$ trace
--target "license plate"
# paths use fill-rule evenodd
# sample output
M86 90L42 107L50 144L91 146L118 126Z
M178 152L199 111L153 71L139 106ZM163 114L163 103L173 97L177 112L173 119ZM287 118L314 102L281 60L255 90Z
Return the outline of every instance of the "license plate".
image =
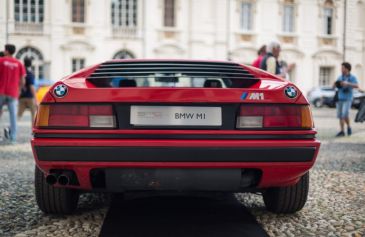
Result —
M131 106L130 121L131 124L137 126L222 126L222 111L221 107L201 107L179 106Z

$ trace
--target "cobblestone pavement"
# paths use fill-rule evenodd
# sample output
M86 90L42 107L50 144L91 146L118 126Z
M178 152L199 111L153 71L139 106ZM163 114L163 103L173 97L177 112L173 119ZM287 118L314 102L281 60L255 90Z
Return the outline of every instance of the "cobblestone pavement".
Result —
M321 150L314 168L311 172L309 200L303 210L295 214L289 215L276 215L266 211L261 196L256 194L236 194L236 196L244 205L248 207L271 236L365 236L365 124L353 124L353 137L333 138L338 129L338 122L335 118L335 109L322 108L314 110L315 123L319 133L318 137L322 142ZM34 163L29 142L31 135L29 116L28 114L19 123L20 134L17 145L9 145L0 140L0 236L98 236L104 218L108 207L108 196L93 194L83 194L81 198L79 208L76 214L70 217L45 215L40 212L35 204L33 186ZM7 122L7 113L5 113L0 123L1 130ZM356 111L351 112L352 119Z

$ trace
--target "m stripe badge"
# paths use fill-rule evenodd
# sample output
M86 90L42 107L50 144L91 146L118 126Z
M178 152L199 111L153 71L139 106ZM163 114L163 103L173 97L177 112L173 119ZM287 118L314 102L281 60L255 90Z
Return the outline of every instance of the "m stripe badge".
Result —
M248 99L249 100L264 100L264 93L258 92L243 92L242 96L241 94L241 99L244 100Z

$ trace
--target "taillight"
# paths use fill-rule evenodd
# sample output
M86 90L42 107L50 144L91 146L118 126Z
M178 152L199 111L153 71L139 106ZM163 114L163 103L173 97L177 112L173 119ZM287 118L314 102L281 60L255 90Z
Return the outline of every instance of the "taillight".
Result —
M237 119L237 123L236 127L240 129L254 128L271 129L287 129L285 128L294 129L311 129L313 126L312 116L308 105L242 105Z
M111 105L89 105L67 104L52 104L48 105L40 105L37 117L36 123L36 127L71 128L115 128L116 126L115 115L114 117L113 109Z

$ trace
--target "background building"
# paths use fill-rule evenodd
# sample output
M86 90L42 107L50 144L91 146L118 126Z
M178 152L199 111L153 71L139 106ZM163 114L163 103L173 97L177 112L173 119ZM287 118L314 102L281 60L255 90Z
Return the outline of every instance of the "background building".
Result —
M353 66L353 72L365 88L365 0L102 0L0 0L0 46L8 42L17 45L16 57L21 58L28 56L34 57L36 77L57 80L79 68L113 58L184 58L207 59L227 59L250 64L256 57L257 48L273 40L279 40L282 44L282 59L289 63L296 63L296 67L289 77L306 92L314 86L332 84L340 72L340 63L344 60L351 62Z

